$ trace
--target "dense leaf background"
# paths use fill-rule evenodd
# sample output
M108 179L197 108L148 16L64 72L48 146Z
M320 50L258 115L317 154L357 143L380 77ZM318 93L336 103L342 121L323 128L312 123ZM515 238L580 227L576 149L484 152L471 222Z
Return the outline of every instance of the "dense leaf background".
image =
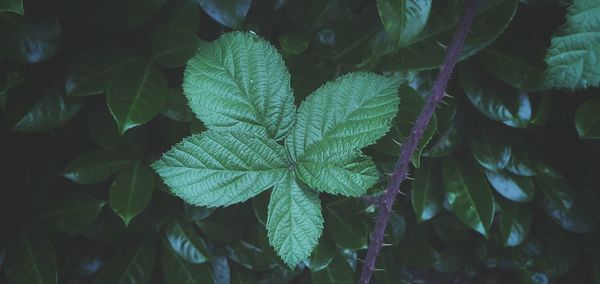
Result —
M460 18L464 1L320 0L156 0L148 1L4 0L0 6L0 283L347 283L355 281L373 228L377 199L415 117L429 91L445 49ZM551 1L483 0L445 99L413 160L412 181L403 185L384 239L386 244L377 263L375 283L469 283L497 283L600 282L600 256L598 226L600 218L600 116L598 46L600 30L600 2L593 0ZM352 71L372 71L401 81L399 111L390 132L367 149L383 178L360 199L320 193L319 199L324 223L323 233L310 257L291 271L268 243L267 224L270 189L245 202L224 208L210 208L186 204L170 192L149 166L165 152L188 135L206 130L203 124L190 111L182 87L185 61L223 34L231 30L251 31L274 44L290 72L296 106L325 82Z

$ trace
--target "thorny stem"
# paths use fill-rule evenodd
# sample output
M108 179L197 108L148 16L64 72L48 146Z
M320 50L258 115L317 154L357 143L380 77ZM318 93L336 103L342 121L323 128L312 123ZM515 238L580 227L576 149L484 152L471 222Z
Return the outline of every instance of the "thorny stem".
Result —
M394 202L399 191L399 186L406 177L411 159L424 132L438 105L444 96L446 87L464 44L464 41L476 14L476 5L478 0L468 0L463 17L458 29L446 51L444 62L433 85L431 93L417 118L409 136L401 149L401 154L395 165L390 181L385 190L383 198L380 203L374 231L372 235L366 258L363 266L359 283L368 284L375 269L375 263L379 252L382 246L384 234L392 208Z

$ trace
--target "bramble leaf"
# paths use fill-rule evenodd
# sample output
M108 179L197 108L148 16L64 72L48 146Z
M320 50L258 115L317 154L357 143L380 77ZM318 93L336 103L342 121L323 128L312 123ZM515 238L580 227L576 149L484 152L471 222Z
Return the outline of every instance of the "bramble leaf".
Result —
M290 165L283 147L274 141L254 133L240 132L222 132L208 131L201 134L188 137L169 151L159 160L152 165L173 193L187 202L192 204L212 207L225 206L244 201L256 195L274 185L281 179Z
M307 258L317 244L323 229L323 217L321 211L320 201L316 192L301 185L296 179L293 172L289 171L283 178L274 188L271 194L271 199L268 208L268 213L267 226L269 242L275 249L277 253L290 268L294 268L299 262Z
M192 110L197 116L210 129L221 131L246 131L260 134L276 140L283 139L290 131L294 121L294 109L292 91L290 85L290 75L281 57L274 47L264 40L248 33L235 32L226 34L213 42L202 45L194 57L189 60L184 74L183 89Z

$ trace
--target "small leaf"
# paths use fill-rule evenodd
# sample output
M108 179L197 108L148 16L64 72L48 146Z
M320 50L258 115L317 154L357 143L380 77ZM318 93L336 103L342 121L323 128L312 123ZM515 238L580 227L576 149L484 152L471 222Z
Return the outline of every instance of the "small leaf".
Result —
M253 133L237 132L227 132L221 133L209 131L202 134L190 136L164 154L162 158L152 165L173 193L180 197L185 201L192 204L212 207L225 206L244 201L256 195L274 185L282 178L289 165L284 148L273 141Z
M548 167L543 165L538 165L538 173L534 179L537 186L552 203L561 210L566 211L571 208L573 202L572 191L568 181L565 177Z
M203 123L210 129L218 131L244 131L253 132L277 140L283 139L290 131L295 118L292 91L290 87L290 76L281 57L275 48L266 41L248 33L235 32L226 34L213 42L203 45L193 58L189 60L184 74L183 89L192 110Z
M505 168L509 161L511 154L511 146L509 137L501 128L481 122L476 122L476 127L473 128L469 136L469 145L474 158L483 167L492 171L497 171Z
M506 246L512 247L520 244L527 238L533 219L533 208L528 204L520 204L499 199L498 200L501 209L500 230L500 235L502 243Z
M135 128L122 135L118 131L116 123L106 107L92 109L88 113L88 125L89 135L100 148L109 152L120 153L128 153L132 152L136 154L142 154L146 147L147 136L146 131L142 128Z
M23 6L23 0L6 0L2 2L0 2L0 12L13 12L22 15L26 14L25 13Z
M360 209L356 204L351 201L345 201L340 204L337 204L333 207L328 206L326 211L327 221L327 230L329 235L338 247L355 250L366 248L368 231L366 224L358 214L360 213Z
M411 195L412 206L419 222L426 221L436 216L440 212L444 198L444 194L442 181L434 169L434 162L429 159L423 160L423 162L421 167L416 170Z
M459 160L455 157L448 157L443 159L443 170L444 182L447 192L447 199L451 209L461 221L478 232L487 237L494 215L495 209L494 198L481 172L468 160Z
M150 281L156 258L156 249L154 243L145 240L136 242L125 242L122 246L100 272L94 283L97 284L116 284L139 283L144 284Z
M191 284L214 283L213 274L208 264L194 264L187 262L176 254L169 245L163 243L161 258L160 258L162 270L167 284Z
M109 85L107 92L107 104L117 123L119 132L123 134L129 129L147 122L160 112L167 98L167 83L162 71L149 61L140 60L129 64L122 68Z
M353 274L351 268L342 255L338 252L336 252L330 264L325 268L321 270L311 272L311 277L312 283L318 284L341 283L354 283L354 279Z
M191 110L187 103L187 99L183 94L182 88L173 88L169 90L168 97L165 106L161 112L165 116L171 119L181 122L189 122L194 119L194 115Z
M310 256L305 262L310 271L318 271L326 268L331 263L336 251L335 244L326 236L324 236L319 239L318 245L315 247Z
M323 217L321 213L321 207L319 198L317 193L308 188L304 187L297 181L293 172L288 172L278 184L274 188L272 192L268 208L267 230L270 244L274 247L276 252L291 269L292 269L301 261L307 258L317 244L323 229Z
M100 94L106 92L110 82L117 72L124 67L137 61L142 60L142 58L127 48L113 45L107 45L103 46L92 46L85 50L76 58L74 63L70 66L65 86L65 90L69 96L86 96Z
M169 246L176 255L189 263L198 264L204 263L209 261L211 257L210 253L204 239L196 233L190 224L179 218L174 218L167 226L165 230L165 237Z
M600 11L598 4L595 0L574 0L567 10L566 23L553 35L545 60L548 66L546 72L547 80L547 84L555 88L578 89L585 89L589 87L596 87L600 85L600 68L597 62L597 58L600 57L600 37L597 32L600 28L600 21L597 20L600 16Z
M292 132L286 141L286 145L293 159L297 161L329 161L341 157L346 157L362 148L372 144L390 129L390 124L397 111L398 99L397 92L399 85L399 80L369 73L351 73L342 76L332 82L327 83L311 94L302 104L299 109L296 123Z
M175 68L183 66L187 61L187 60L193 56L200 43L198 37L193 32L183 29L164 29L159 31L152 37L153 55L153 60L159 65L168 68Z
M62 40L62 31L58 20L54 15L50 14L50 7L45 7L48 12L41 17L33 17L29 15L23 16L11 13L0 13L0 36L3 40L3 44L0 47L0 57L12 59L24 63L36 63L44 61L50 58L60 51Z
M19 224L7 244L7 256L4 269L9 283L57 283L57 266L55 253L52 244L46 234L36 226L24 224Z
M51 88L35 105L13 126L13 130L21 132L42 132L50 130L59 126L65 123L75 116L80 111L83 106L83 101L71 98L66 98L62 91L57 88Z
M535 194L535 186L533 180L529 177L522 177L514 175L504 171L500 171L494 172L486 169L485 174L488 180L494 189L504 197L515 202L527 202L532 200Z
M431 0L377 0L377 5L382 22L391 40L393 40L399 46L401 46L408 43L422 31L428 20L432 2Z
M63 176L72 181L81 184L90 184L99 182L104 180L114 173L128 164L132 163L134 159L130 157L115 154L101 150L93 150L78 157L69 163L63 172Z
M70 193L51 200L47 208L29 219L49 231L64 232L71 232L69 233L79 232L89 227L96 219L104 207L106 202L96 199L88 195L79 193Z
M198 3L207 14L216 21L225 26L234 29L241 29L243 26L244 20L251 6L251 0L199 0Z
M127 226L132 219L144 210L149 204L155 184L153 171L148 167L138 162L120 172L114 181L109 191L109 205L122 219Z
M600 109L600 99L595 98L587 101L578 108L575 115L575 125L580 138L583 139L600 139L600 112L597 111Z

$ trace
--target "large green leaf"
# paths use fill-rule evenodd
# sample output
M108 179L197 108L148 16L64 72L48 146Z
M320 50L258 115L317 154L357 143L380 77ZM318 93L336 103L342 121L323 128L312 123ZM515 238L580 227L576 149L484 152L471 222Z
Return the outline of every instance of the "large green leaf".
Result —
M509 161L511 154L511 146L509 136L500 128L484 122L476 122L475 126L469 134L469 145L474 158L483 167L492 171L497 171L505 168Z
M420 168L415 171L413 186L411 192L411 196L412 206L416 216L420 222L428 220L436 216L440 212L444 198L444 192L441 178L440 178L435 170L433 161L429 159L425 159Z
M45 95L13 126L13 130L23 132L43 132L57 127L65 123L76 115L80 111L83 106L83 101L73 98L66 98L63 91L55 87L47 91Z
M487 179L495 190L503 196L508 199L515 202L527 202L532 200L535 194L535 186L532 178L518 176L501 170L496 172L487 170L485 172Z
M62 31L57 18L53 15L48 14L35 17L27 15L23 16L10 13L0 13L0 36L3 40L3 44L0 47L0 57L8 58L25 63L37 63L48 59L56 54L60 50L62 42ZM46 7L50 11L50 7Z
M125 47L114 45L102 45L100 46L92 46L85 49L75 60L69 68L68 74L65 85L65 90L69 96L85 96L103 93L107 90L110 82L115 75L122 67L143 59L138 54Z
M250 8L252 1L250 0L199 0L198 2L205 12L216 21L223 25L233 29L239 29L243 27L244 20Z
M600 33L597 32L600 28L600 6L598 2L594 0L574 0L568 9L566 17L566 23L555 33L553 37L545 59L548 66L547 72L547 84L555 88L580 89L584 89L590 87L595 87L600 85L600 67L596 60L600 55Z
M168 244L162 244L162 251L160 260L163 273L167 284L193 284L214 283L213 274L208 264L193 264L186 261L177 254L173 250Z
M57 283L57 269L56 258L53 246L46 234L36 226L25 224L19 224L7 244L7 257L4 269L9 283L20 283L18 284L39 283L48 284Z
M254 133L236 132L227 132L221 133L209 131L204 133L186 138L179 144L163 155L161 159L152 165L172 191L175 194L190 204L214 207L219 206L225 206L244 201L252 197L274 185L281 179L290 165L283 147L275 142Z
M528 204L520 204L499 199L498 198L498 203L501 209L500 230L500 235L502 243L506 246L514 247L520 244L527 238L533 219L533 207Z
M379 45L377 53L383 52L385 55L379 59L379 68L405 71L419 69L433 69L442 64L446 50L445 44L449 43L462 16L464 1L458 0L451 1L432 1L431 11L428 22L423 30L411 40L399 47L390 42L389 38L380 34L379 39L376 38L375 46ZM501 34L512 18L519 2L515 0L502 1L498 0L482 2L474 22L465 41L465 45L459 58L463 59L469 57L492 42Z
M447 199L451 209L461 221L483 235L487 237L494 216L495 208L494 198L483 175L469 159L459 159L456 157L448 157L443 159L443 169L444 181L447 192Z
M151 169L147 166L138 162L120 172L114 181L109 191L109 205L122 219L126 225L136 216L144 210L149 204L155 185L154 174Z
M276 140L280 140L289 134L294 121L294 109L292 91L290 87L290 76L281 57L275 48L266 41L254 35L247 33L236 32L225 34L212 43L202 45L194 57L188 62L184 75L183 89L192 110L203 123L210 129L221 131L239 130L253 132L267 136Z
M580 138L585 139L600 139L600 112L598 111L600 108L600 99L595 98L589 100L580 106L577 110L575 117L575 126Z
M150 20L162 7L166 0L131 0L124 2L117 0L92 0L84 2L80 7L79 15L83 23L97 30L105 32L123 32L128 31L140 26Z
M559 173L544 165L538 165L538 173L534 179L537 186L552 203L561 210L566 211L571 208L573 201L572 191L568 180Z
M132 163L135 159L131 157L112 153L101 150L93 150L78 157L67 165L63 172L63 176L74 182L82 184L92 184L106 179L111 175L128 164Z
M292 132L286 141L286 145L293 159L299 162L314 160L323 162L344 159L364 147L372 144L390 129L392 119L396 113L399 100L397 94L399 80L369 73L350 73L324 85L310 95L301 105L297 117L297 121Z
M154 243L147 240L134 242L124 242L122 246L99 273L94 283L97 284L121 284L138 283L142 284L149 283L155 263L156 257L156 247Z
M383 23L384 27L392 41L396 42L397 45L401 46L408 43L422 31L428 20L432 2L431 0L377 0L377 5L381 19Z
M266 225L270 244L274 247L277 253L290 268L294 268L300 261L304 260L309 256L316 245L323 229L323 217L321 211L320 201L317 193L299 183L292 171L289 171L273 189L268 208L268 217Z
M49 231L66 232L79 232L90 226L96 219L107 202L99 200L88 195L80 193L70 193L50 200L47 208L29 219Z
M202 237L198 235L190 224L179 218L174 218L167 226L165 230L165 237L169 245L173 252L184 260L189 263L199 264L204 263L210 260L211 256L206 243Z
M23 0L6 0L1 2L0 3L0 12L13 12L22 15L24 15Z
M167 98L168 92L166 80L161 70L156 67L151 61L139 60L131 63L122 68L109 85L107 92L107 104L117 123L118 127L120 133L124 133L129 129L147 122L160 112Z
M191 31L184 29L163 29L156 32L152 38L153 54L153 60L160 65L167 68L175 68L183 66L189 58L193 56L200 43L198 37Z

